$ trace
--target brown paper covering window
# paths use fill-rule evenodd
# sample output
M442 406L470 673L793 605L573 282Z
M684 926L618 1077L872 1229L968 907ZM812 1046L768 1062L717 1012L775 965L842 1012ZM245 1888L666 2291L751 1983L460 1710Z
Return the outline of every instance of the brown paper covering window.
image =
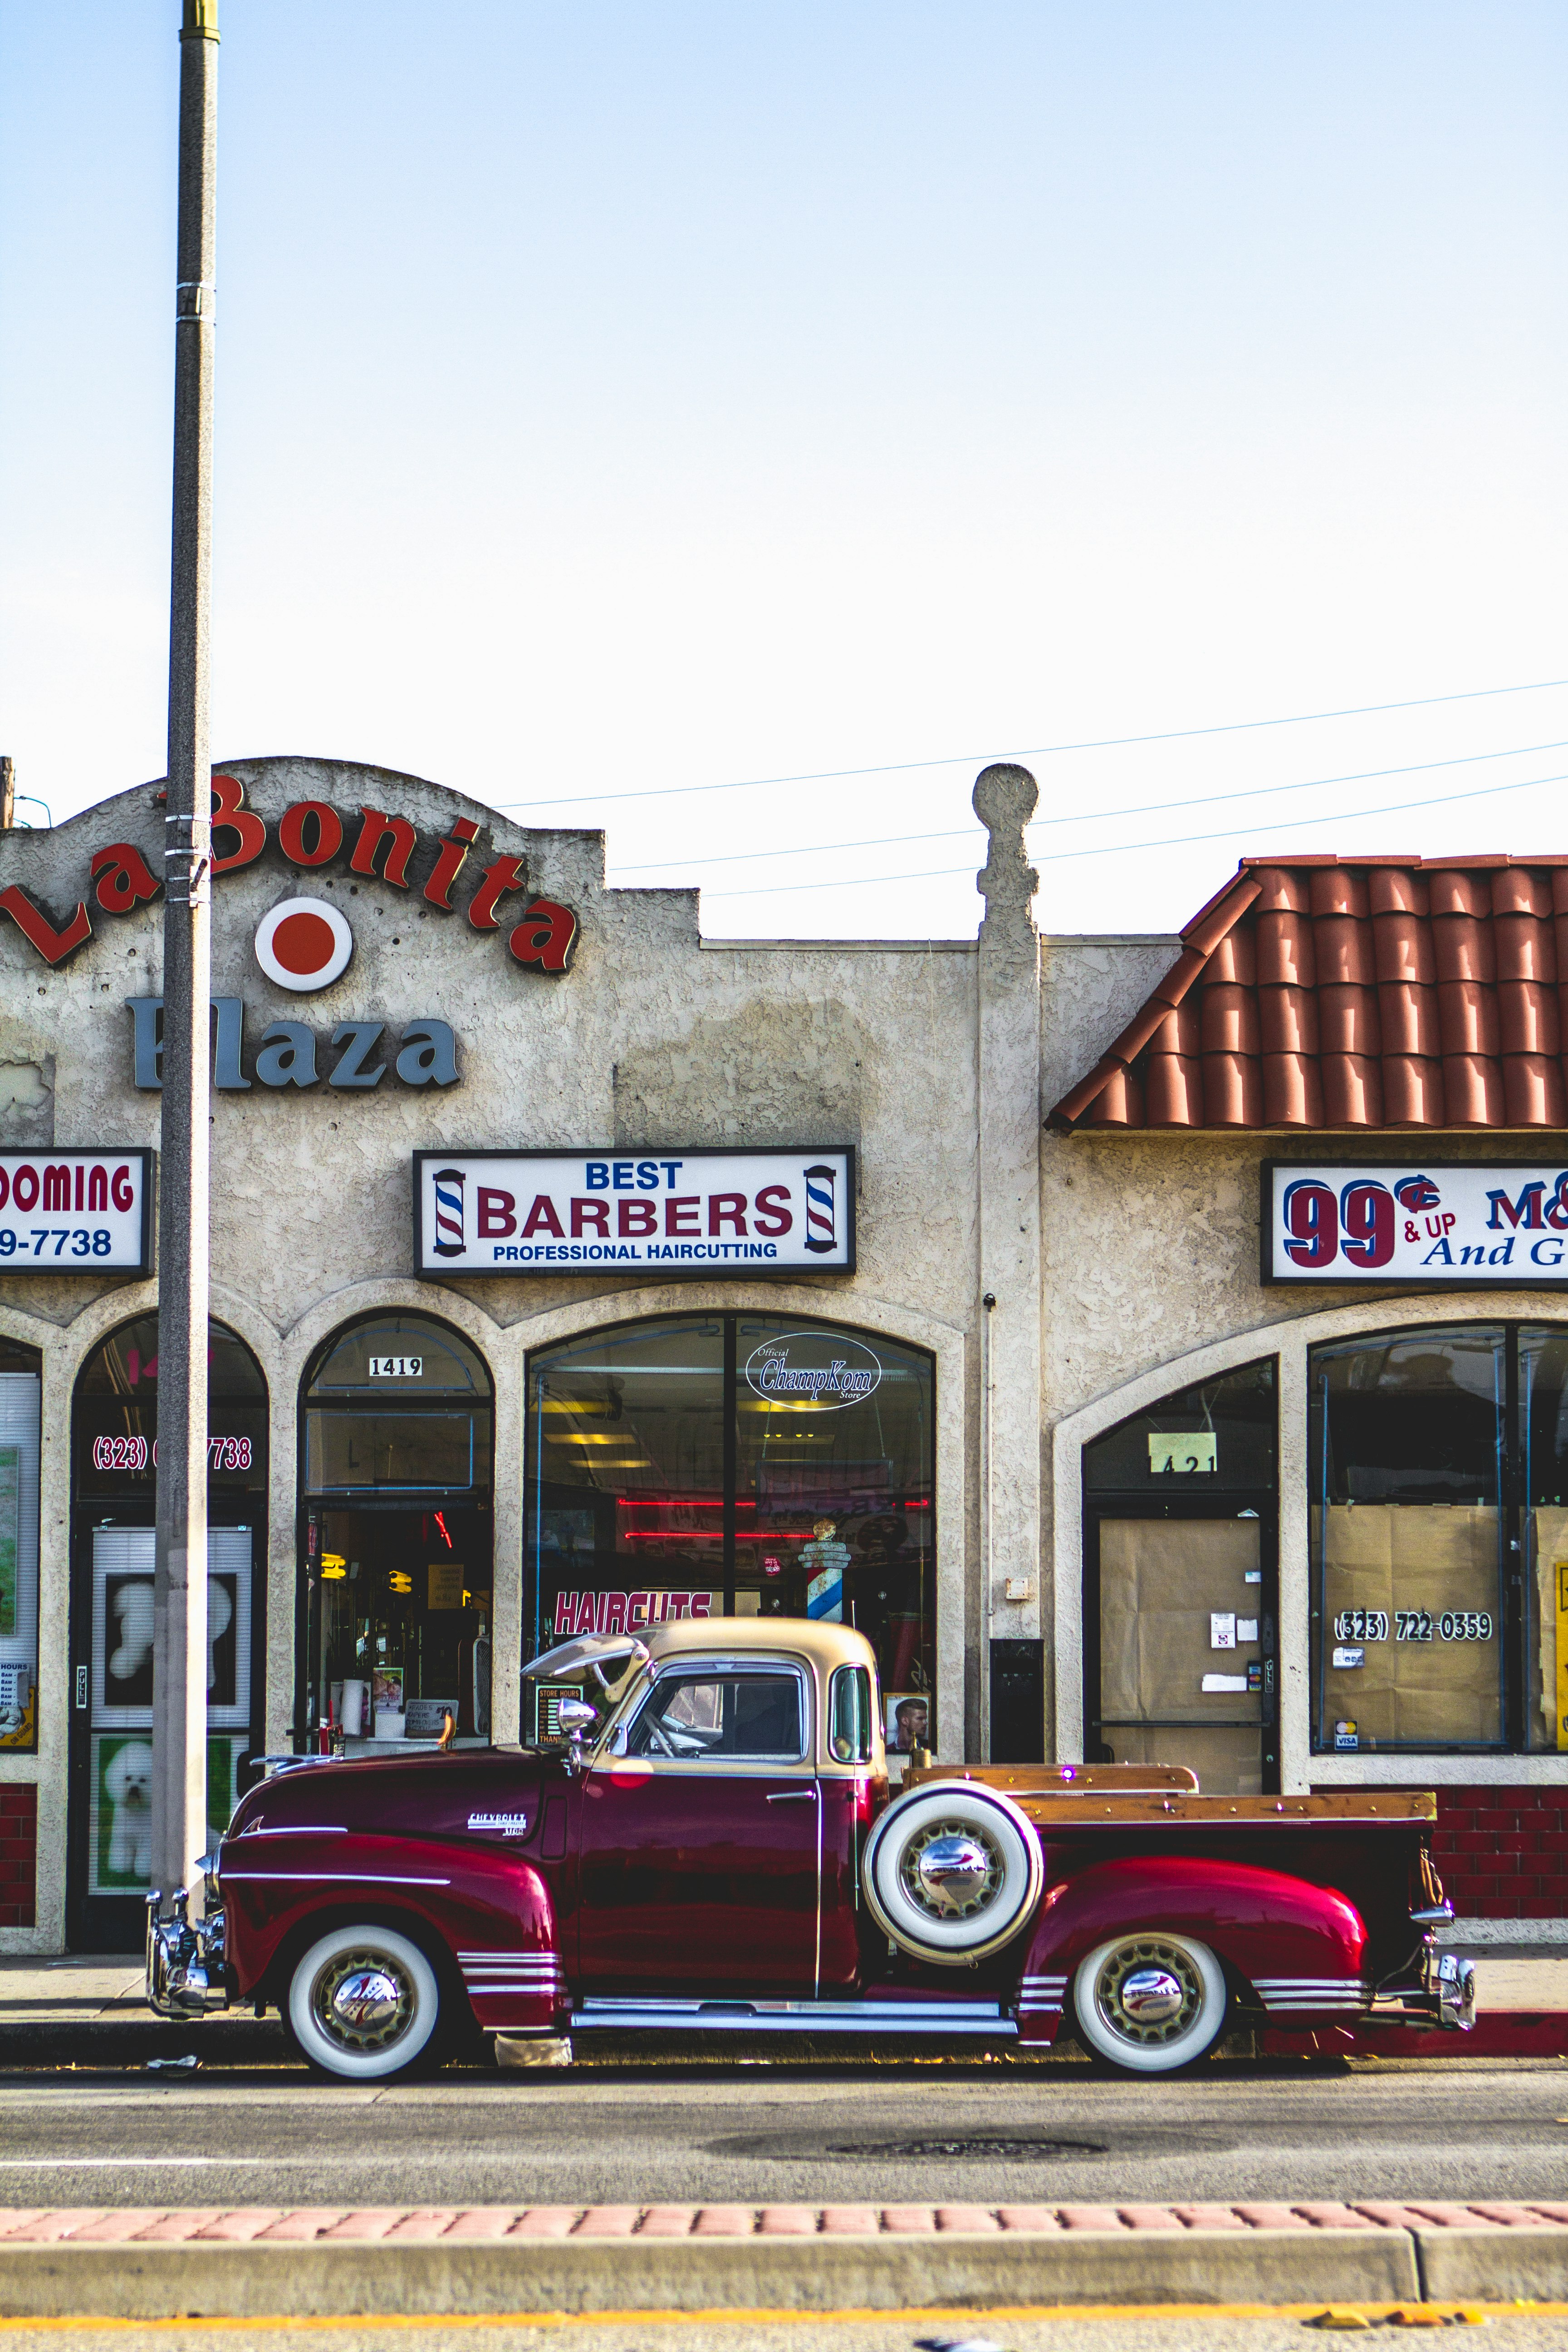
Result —
M1164 1762L1189 1766L1210 1794L1258 1794L1261 1783L1260 1695L1255 1691L1204 1693L1203 1676L1215 1672L1240 1675L1261 1655L1256 1641L1220 1652L1210 1648L1210 1612L1220 1611L1256 1619L1260 1613L1260 1586L1245 1579L1259 1564L1259 1523L1255 1519L1196 1521L1106 1519L1100 1527L1100 1712L1109 1721L1101 1735L1118 1762ZM1134 1728L1148 1718L1186 1718L1175 1727Z
M1390 1744L1496 1743L1502 1736L1500 1683L1500 1636L1499 1556L1500 1513L1492 1506L1394 1505L1331 1505L1312 1514L1323 1543L1323 1713L1329 1736L1337 1718L1353 1719L1362 1749ZM1490 1639L1444 1641L1434 1625L1431 1642L1396 1641L1396 1612L1425 1610L1436 1620L1449 1612L1489 1612ZM1383 1611L1389 1620L1386 1640L1346 1640L1365 1652L1363 1667L1334 1668L1336 1616L1349 1610Z

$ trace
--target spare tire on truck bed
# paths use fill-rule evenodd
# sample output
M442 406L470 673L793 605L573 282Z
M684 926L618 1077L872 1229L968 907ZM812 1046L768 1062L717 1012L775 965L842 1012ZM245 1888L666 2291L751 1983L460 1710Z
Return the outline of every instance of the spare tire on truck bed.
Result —
M915 1958L961 1967L995 1951L1019 1933L1033 1916L1043 1888L1044 1861L1038 1834L1018 1805L1006 1796L978 1782L925 1783L895 1801L879 1819L866 1845L861 1879L871 1915L900 1949Z

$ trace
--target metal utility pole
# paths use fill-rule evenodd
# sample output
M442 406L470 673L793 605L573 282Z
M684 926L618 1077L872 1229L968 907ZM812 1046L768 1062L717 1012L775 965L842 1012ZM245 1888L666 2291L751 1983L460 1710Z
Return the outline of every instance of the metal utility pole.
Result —
M158 1244L159 1307L153 1826L153 1884L165 1895L191 1885L193 1917L201 1912L201 1880L193 1864L206 1847L207 1480L211 801L208 731L212 430L215 352L216 0L182 0L176 354L167 778L164 861L163 1037Z

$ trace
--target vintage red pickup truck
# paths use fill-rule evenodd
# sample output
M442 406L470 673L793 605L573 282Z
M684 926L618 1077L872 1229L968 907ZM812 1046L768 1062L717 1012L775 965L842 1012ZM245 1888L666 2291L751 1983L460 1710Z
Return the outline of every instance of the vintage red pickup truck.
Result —
M292 2046L316 2070L345 2081L388 2080L487 2032L514 2056L519 2039L693 2031L1079 2041L1091 2057L1131 2074L1167 2074L1204 2057L1228 2027L1342 2028L1367 2016L1432 2028L1468 2028L1475 2011L1471 1964L1436 1950L1432 1930L1450 1915L1426 1853L1434 1801L1418 1794L1207 1798L1180 1768L946 1767L917 1761L890 1797L873 1651L847 1627L777 1619L703 1620L564 1643L527 1669L547 1685L552 1738L535 1747L304 1762L275 1771L244 1796L208 1871L205 1917L190 1921L187 1897L149 1897L148 1999L163 2015L187 2017L237 2002L277 2007Z

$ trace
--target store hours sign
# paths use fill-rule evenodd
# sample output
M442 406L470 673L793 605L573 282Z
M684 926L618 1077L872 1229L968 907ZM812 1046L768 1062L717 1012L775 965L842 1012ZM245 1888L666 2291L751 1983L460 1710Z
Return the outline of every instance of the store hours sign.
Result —
M853 1272L855 1265L855 1155L852 1149L727 1152L702 1149L616 1151L588 1150L567 1152L416 1152L414 1156L415 1264L420 1276L533 1275L599 1269L648 1269L664 1276L752 1276L790 1271Z
M1454 1163L1416 1160L1386 1164L1268 1162L1262 1170L1262 1278L1267 1283L1474 1287L1568 1286L1568 1167L1557 1161Z

